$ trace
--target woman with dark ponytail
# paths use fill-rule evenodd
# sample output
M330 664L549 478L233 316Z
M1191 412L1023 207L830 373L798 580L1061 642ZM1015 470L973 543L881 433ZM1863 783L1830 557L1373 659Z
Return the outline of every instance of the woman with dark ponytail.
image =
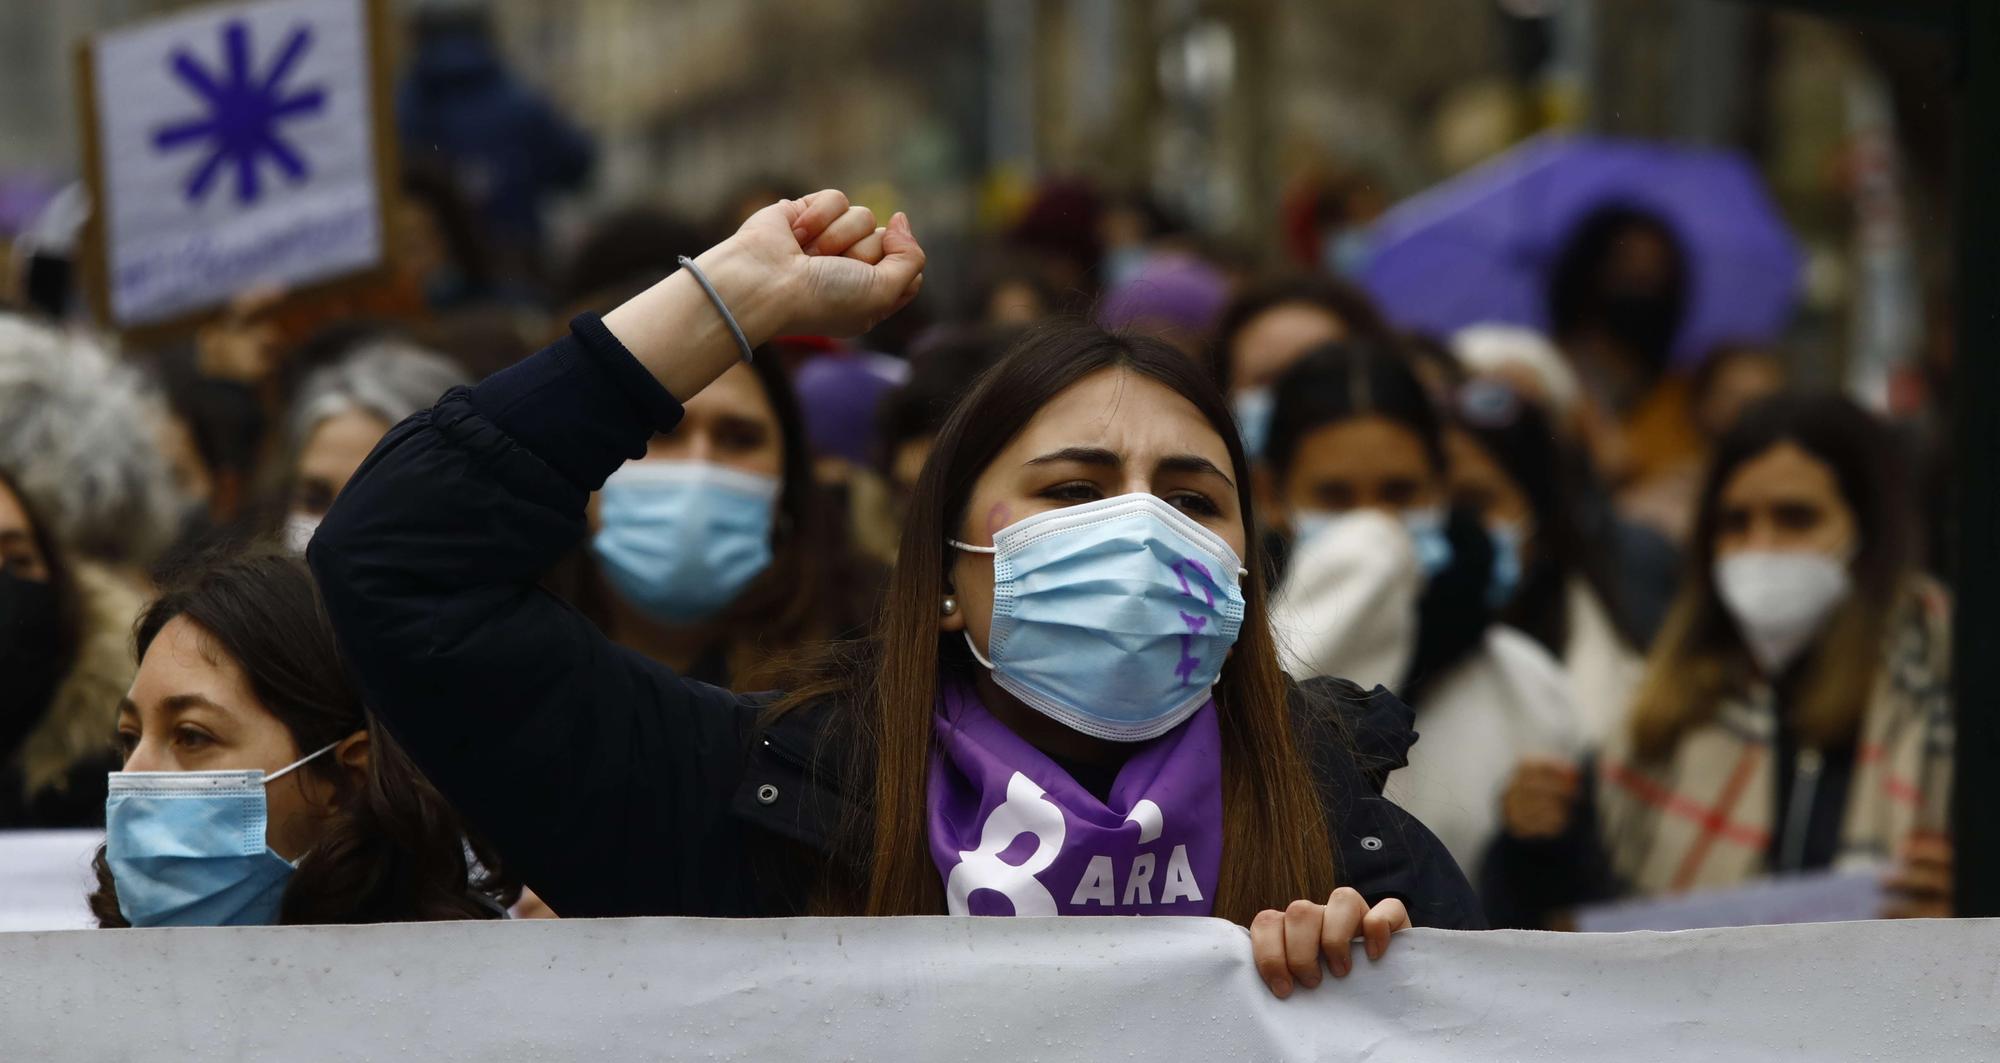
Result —
M95 858L98 885L89 905L105 927L360 923L501 917L513 896L493 860L382 727L363 710L358 691L342 665L313 583L301 561L275 554L256 553L203 565L171 583L140 617L136 630L138 672L117 713L124 770L112 773L106 809L107 839Z

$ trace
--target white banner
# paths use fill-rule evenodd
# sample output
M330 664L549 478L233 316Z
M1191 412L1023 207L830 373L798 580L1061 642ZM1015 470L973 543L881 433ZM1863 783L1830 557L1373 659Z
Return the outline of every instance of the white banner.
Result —
M365 0L263 0L195 9L104 34L92 41L96 131L109 305L119 325L145 324L219 304L258 284L303 285L366 269L383 260L369 32Z
M1246 931L1221 921L1172 918L1168 919L616 920L217 930L77 931L0 935L0 1054L11 1060L184 1059L221 1060L711 1060L1555 1060L1946 1060L1992 1058L2000 1049L2000 920L1836 924L1623 935L1407 931L1384 960L1281 1002L1269 996L1251 964Z
M96 926L85 899L95 889L95 877L91 865L96 849L104 838L102 830L53 830L45 831L0 831L0 931L78 929Z

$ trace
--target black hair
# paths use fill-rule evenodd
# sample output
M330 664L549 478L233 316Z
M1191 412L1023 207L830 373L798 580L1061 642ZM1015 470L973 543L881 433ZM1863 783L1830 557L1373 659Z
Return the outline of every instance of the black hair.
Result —
M909 380L883 398L876 412L877 467L886 473L902 443L937 435L957 402L966 394L978 377L1015 343L1025 329L1005 326L971 326L940 329L923 338L912 351Z
M454 294L464 300L486 295L495 283L495 254L479 215L459 182L443 164L419 159L405 160L401 177L401 192L406 199L422 207L436 224L451 266L456 270L462 289Z
M1281 481L1288 472L1305 437L1317 429L1364 416L1383 416L1415 433L1439 478L1447 467L1439 418L1427 392L1405 358L1385 340L1362 338L1325 344L1309 352L1277 381L1270 430L1263 457Z
M1611 203L1590 213L1573 227L1551 269L1547 289L1547 303L1553 336L1566 339L1575 329L1593 324L1592 318L1606 310L1604 283L1607 268L1620 241L1639 231L1658 237L1670 251L1671 266L1658 294L1667 312L1657 350L1645 352L1655 362L1647 367L1654 372L1662 370L1681 326L1685 323L1690 296L1689 268L1686 248L1673 227L1659 215L1641 206Z
M652 206L632 206L613 211L595 219L569 257L554 290L555 305L569 308L601 292L641 284L640 290L678 270L678 256L697 254L721 239L715 232L680 215Z
M1623 616L1610 575L1610 564L1602 544L1584 533L1579 520L1563 448L1545 411L1500 381L1482 378L1465 383L1455 394L1452 422L1495 462L1526 498L1533 522L1534 557L1524 560L1520 585L1501 616L1504 621L1532 636L1558 658L1564 652L1570 630L1567 589L1573 577L1582 577L1605 604L1615 623ZM1621 628L1619 633L1632 647L1640 644L1634 634Z
M1219 317L1211 347L1211 360L1218 384L1227 393L1230 387L1233 364L1233 344L1240 333L1265 312L1283 305L1300 304L1320 309L1340 321L1347 331L1347 340L1386 339L1392 331L1371 297L1357 286L1320 275L1295 275L1262 280L1233 298Z

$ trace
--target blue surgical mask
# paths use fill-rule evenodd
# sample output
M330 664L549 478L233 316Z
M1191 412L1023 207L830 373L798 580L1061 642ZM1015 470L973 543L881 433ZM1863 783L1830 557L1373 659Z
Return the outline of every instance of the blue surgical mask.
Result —
M1321 264L1323 269L1331 275L1341 277L1359 277L1364 273L1372 255L1371 241L1366 231L1352 228L1343 228L1327 234L1322 241Z
M781 482L776 478L697 461L650 460L627 463L607 479L601 492L600 527L591 544L610 584L624 600L655 620L685 625L707 619L729 605L772 562L772 531Z
M1000 687L1051 718L1080 733L1114 741L1143 741L1168 732L1205 704L1242 623L1241 561L1224 540L1152 494L1134 493L1037 514L1000 530L991 548L950 541L958 549L994 555L994 604L987 656L966 640Z
M1268 440L1275 403L1274 394L1269 386L1240 390L1232 397L1232 408L1246 452L1252 459L1261 457Z
M1426 581L1434 578L1450 566L1455 556L1446 528L1446 511L1441 507L1402 510L1399 517L1412 538L1417 559Z
M1494 551L1493 564L1490 572L1487 597L1489 608L1496 611L1505 607L1518 591L1522 576L1522 546L1524 537L1520 525L1510 522L1495 522L1487 525L1486 530Z
M260 771L110 772L106 805L106 856L115 884L120 911L133 927L273 925L277 922L284 892L295 865L268 848L266 786L334 748L336 741L268 776Z

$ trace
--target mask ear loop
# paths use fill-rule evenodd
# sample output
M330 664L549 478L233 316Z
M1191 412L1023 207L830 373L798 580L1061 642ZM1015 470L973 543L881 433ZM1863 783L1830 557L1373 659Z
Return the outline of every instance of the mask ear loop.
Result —
M969 628L961 631L969 651L978 663L990 671L997 671L994 665L978 649L973 642Z
M983 655L973 643L969 627L961 630L968 649L977 662L989 671L997 671L991 661ZM981 547L965 543L955 539L947 539L948 545L964 551L991 555L997 554L997 547Z
M266 775L262 781L265 786L296 770L305 764L323 755L338 746L343 739L339 739L271 774Z

